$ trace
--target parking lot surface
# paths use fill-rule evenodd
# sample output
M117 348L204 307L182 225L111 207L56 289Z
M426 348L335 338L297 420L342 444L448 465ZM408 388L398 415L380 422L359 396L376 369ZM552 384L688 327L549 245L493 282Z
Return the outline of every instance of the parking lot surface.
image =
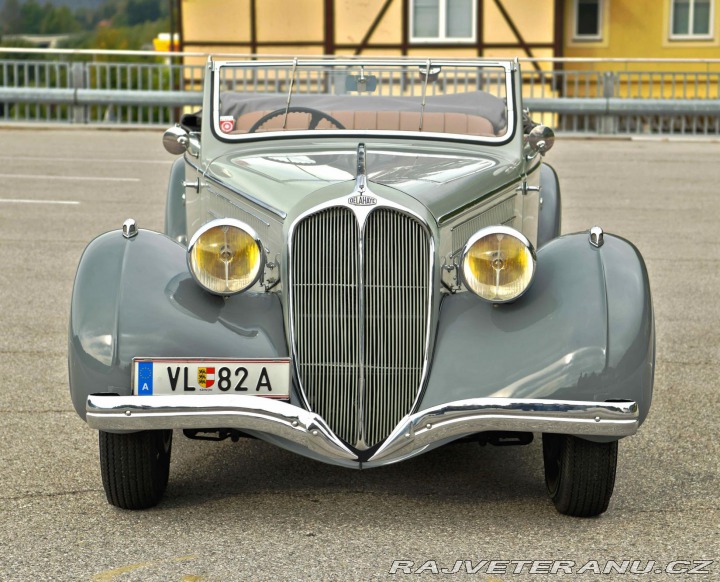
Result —
M559 140L546 158L560 174L563 201L563 233L585 230L596 224L635 243L646 258L654 299L657 334L656 393L649 418L636 436L621 441L616 489L608 512L595 520L559 516L544 492L540 440L527 447L492 448L470 443L449 446L401 464L360 472L329 466L297 456L260 441L212 443L186 440L176 432L169 490L159 507L143 512L122 511L107 505L100 480L96 432L86 427L72 409L67 384L66 351L69 302L75 270L84 247L96 235L118 227L130 216L143 228L162 230L165 190L172 159L161 147L161 131L48 131L1 129L0 172L0 412L3 416L0 449L0 579L4 581L77 580L114 581L338 580L415 579L402 568L440 578L460 561L559 560L574 562L576 568L595 560L601 570L608 560L639 561L635 571L650 570L645 575L610 575L622 579L720 579L720 385L718 366L720 351L720 162L720 143L698 141ZM557 577L512 565L503 573L469 572L463 561L459 577L484 580L543 580ZM713 561L699 575L666 573L698 560ZM584 579L597 579L591 564ZM391 576L394 560L405 561Z

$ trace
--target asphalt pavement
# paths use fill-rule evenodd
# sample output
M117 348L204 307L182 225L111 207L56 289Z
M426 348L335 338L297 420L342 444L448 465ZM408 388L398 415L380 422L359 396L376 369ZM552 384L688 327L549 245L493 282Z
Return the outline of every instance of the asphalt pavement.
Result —
M720 381L717 376L720 351L720 162L720 144L712 141L610 140L559 139L547 159L559 172L563 197L563 232L575 232L597 224L632 241L646 257L654 299L657 335L655 396L650 416L637 435L621 441L616 490L607 513L596 519L574 519L557 514L544 489L540 441L526 447L492 448L470 443L452 445L397 465L360 472L316 463L259 441L209 443L175 437L170 482L164 502L145 512L120 511L106 503L99 475L97 435L76 416L69 399L66 359L67 325L72 282L83 248L91 239L133 217L140 227L162 230L165 190L172 159L163 149L158 131L24 130L2 128L0 134L0 392L0 581L70 580L119 581L378 580L446 577L460 560L460 578L484 580L547 580L559 574L530 573L531 564L512 575L521 560L560 560L586 566L584 579L720 579ZM592 561L602 570L609 560L637 562L635 570L649 573L597 576ZM711 561L699 575L663 573L700 560ZM482 569L468 574L482 560L508 561L503 574Z

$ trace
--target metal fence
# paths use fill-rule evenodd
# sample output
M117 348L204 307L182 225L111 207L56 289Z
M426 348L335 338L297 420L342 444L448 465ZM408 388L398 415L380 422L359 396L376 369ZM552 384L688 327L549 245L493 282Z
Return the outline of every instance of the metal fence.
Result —
M540 71L523 72L525 104L559 131L571 133L638 134L720 135L720 60L666 59L647 60L639 59L550 59L534 61L543 66Z
M39 122L63 124L136 125L163 126L176 122L183 111L200 105L205 53L161 53L129 51L100 51L13 49L0 49L0 123ZM524 100L534 119L553 126L560 132L586 134L637 134L720 135L720 60L664 59L521 59ZM248 54L232 58L252 58Z
M0 55L14 58L0 59L0 122L31 122L121 125L168 125L176 121L183 107L201 104L200 89L204 68L202 64L186 65L181 56L158 57L156 53L127 51L20 51L0 48Z

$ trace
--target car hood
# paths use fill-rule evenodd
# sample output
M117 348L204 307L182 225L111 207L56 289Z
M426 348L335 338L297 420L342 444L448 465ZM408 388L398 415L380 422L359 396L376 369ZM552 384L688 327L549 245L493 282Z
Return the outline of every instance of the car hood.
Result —
M366 166L370 187L375 183L394 188L419 201L438 219L517 180L520 174L520 159L509 154L505 147L485 148L480 152L454 148L421 146L401 148L390 146L368 146ZM311 148L295 148L284 151L233 152L218 157L207 166L207 174L237 191L248 194L281 211L288 212L305 197L322 188L335 184L354 180L356 176L357 158L356 147Z

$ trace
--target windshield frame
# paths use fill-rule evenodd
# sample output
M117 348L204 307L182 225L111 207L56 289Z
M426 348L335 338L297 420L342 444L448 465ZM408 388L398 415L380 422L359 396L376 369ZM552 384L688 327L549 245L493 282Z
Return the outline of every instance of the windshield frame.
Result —
M223 143L238 143L301 138L325 138L364 137L432 140L500 145L508 144L515 137L519 115L518 95L515 86L515 77L519 70L518 59L430 59L408 58L378 59L343 59L327 58L301 59L286 59L248 61L211 59L209 65L211 76L211 129L215 137ZM458 133L445 133L422 131L365 129L319 130L266 131L259 133L244 133L232 134L224 133L220 128L220 102L222 70L226 68L259 69L265 68L340 67L360 67L358 66L399 67L465 67L502 69L505 75L504 88L506 97L507 125L505 133L499 136L476 136ZM287 96L292 97L292 91Z

